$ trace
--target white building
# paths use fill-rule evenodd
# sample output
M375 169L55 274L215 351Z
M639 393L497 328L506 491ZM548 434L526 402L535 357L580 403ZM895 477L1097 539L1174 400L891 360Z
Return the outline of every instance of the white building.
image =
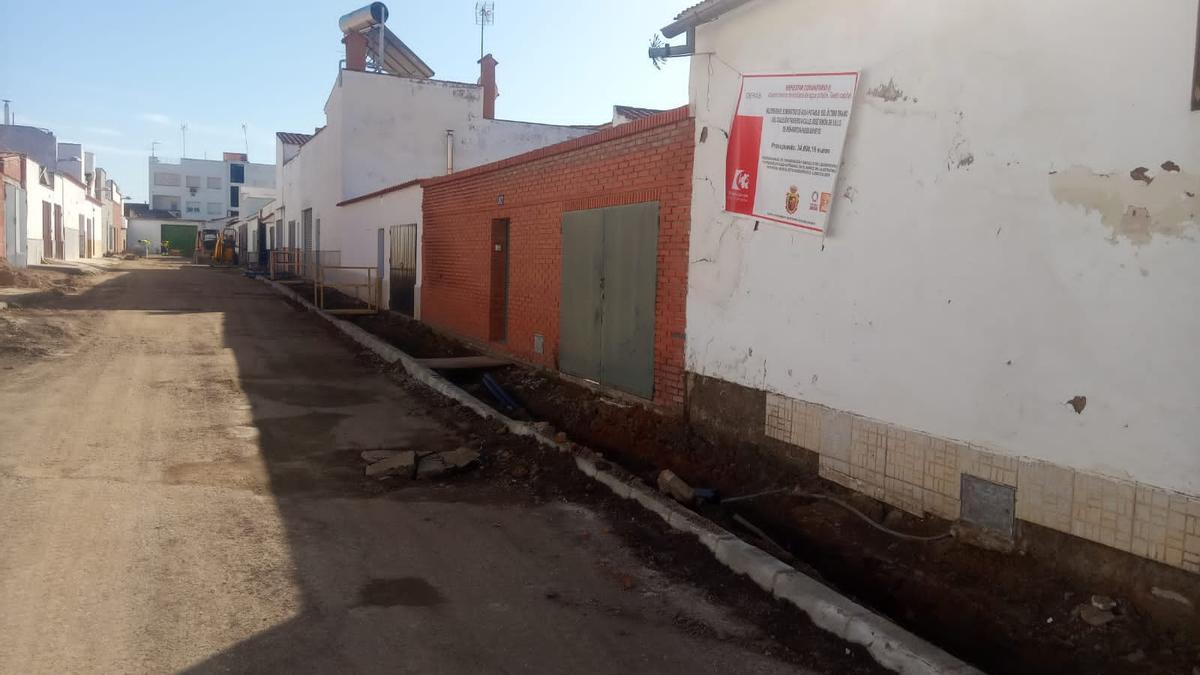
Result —
M420 220L420 189L413 181L487 163L589 133L591 128L541 124L495 119L496 61L489 53L481 61L481 84L432 80L433 71L387 30L383 58L378 57L377 41L368 44L364 32L377 37L379 26L351 27L345 34L346 58L325 105L326 124L313 135L281 134L277 137L279 207L275 214L276 245L310 251L328 251L327 260L339 260L341 265L382 267L383 287L388 288L392 237L412 238ZM363 208L363 201L385 202L377 208ZM398 266L415 266L415 261L391 261ZM384 65L368 70L368 60ZM416 251L405 248L405 255L416 255Z
M977 500L980 488L1008 501L1017 519L1200 573L1200 310L1200 200L1200 83L1195 79L1197 6L1194 2L1135 4L1021 0L1003 5L960 0L826 5L798 16L788 0L707 0L686 11L662 32L670 38L694 30L690 96L697 131L687 314L687 365L694 387L728 382L748 396L766 391L758 432L818 452L822 476L907 509L1019 529L1000 507ZM826 236L725 212L727 137L742 83L740 75L860 72Z
M150 207L155 210L178 213L180 217L199 220L212 219L238 215L240 211L240 195L243 188L275 188L275 165L250 163L244 153L225 153L222 160L184 158L175 163L153 156L148 159Z
M113 194L105 189L110 182L105 171L96 164L94 153L86 152L82 144L57 142L55 135L47 130L28 126L0 124L0 152L12 157L22 167L15 171L24 177L19 191L12 187L15 198L21 201L20 214L22 221L9 224L18 235L5 243L10 263L19 266L39 263L44 259L74 260L99 256L112 250L107 236L106 211L111 217ZM118 189L116 196L117 209L121 200Z

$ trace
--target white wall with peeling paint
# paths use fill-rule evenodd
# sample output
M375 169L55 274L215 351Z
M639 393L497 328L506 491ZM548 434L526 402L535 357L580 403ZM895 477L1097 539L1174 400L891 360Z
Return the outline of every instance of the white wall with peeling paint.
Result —
M698 134L710 130L696 152L689 279L687 358L689 370L1018 455L1200 494L1200 238L1194 194L1200 192L1200 114L1189 110L1197 21L1195 2L1129 3L945 0L922 2L793 3L786 0L756 0L698 29L690 93ZM862 71L828 235L821 237L722 211L726 140L742 74L847 70ZM1081 415L1065 402L1078 394L1088 398ZM1149 184L1129 176L1136 167L1148 167ZM891 83L899 97L867 94ZM1183 169L1177 173L1160 168L1168 159Z

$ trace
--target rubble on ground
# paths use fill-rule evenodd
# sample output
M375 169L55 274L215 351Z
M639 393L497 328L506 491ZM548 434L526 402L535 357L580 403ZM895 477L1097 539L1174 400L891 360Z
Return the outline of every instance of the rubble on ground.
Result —
M416 478L434 478L468 468L477 463L480 457L479 451L466 447L460 447L453 450L436 452L420 455L411 450L368 450L361 453L361 458L368 463L365 472L366 476L380 479L393 476L400 476Z
M393 475L411 475L413 469L416 464L416 453L412 451L397 452L389 457L382 458L366 466L365 472L368 477L381 477Z

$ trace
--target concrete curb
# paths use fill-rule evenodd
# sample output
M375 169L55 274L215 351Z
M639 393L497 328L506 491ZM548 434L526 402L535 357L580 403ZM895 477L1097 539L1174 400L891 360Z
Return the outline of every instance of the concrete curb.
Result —
M661 518L673 529L695 536L723 564L733 571L746 576L775 597L790 602L808 615L815 625L848 642L864 646L879 664L898 673L929 675L982 675L982 672L840 594L658 492L624 470L608 463L591 450L573 443L559 444L529 424L507 417L422 365L403 352L353 324L338 320L285 286L264 278L269 286L329 322L340 331L390 364L400 363L409 375L426 386L466 406L482 417L500 421L514 434L531 437L543 445L573 454L576 466L581 472L603 484L620 497L633 500Z

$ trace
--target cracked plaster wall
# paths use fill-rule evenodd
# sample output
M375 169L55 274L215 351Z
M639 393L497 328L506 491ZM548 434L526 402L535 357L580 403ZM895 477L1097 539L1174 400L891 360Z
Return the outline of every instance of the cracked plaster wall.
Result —
M758 0L698 29L690 86L697 133L688 296L687 365L694 372L985 447L1002 456L1027 456L1120 479L1133 479L1195 494L1200 487L1200 253L1195 216L1200 160L1200 116L1187 106L1195 44L1196 3L1097 6L1085 1L994 3L942 0L914 6L878 1L807 6L802 21L785 21L787 0ZM827 237L728 214L722 210L727 135L742 73L823 72L847 69L862 71ZM1086 396L1082 413L1068 402Z

